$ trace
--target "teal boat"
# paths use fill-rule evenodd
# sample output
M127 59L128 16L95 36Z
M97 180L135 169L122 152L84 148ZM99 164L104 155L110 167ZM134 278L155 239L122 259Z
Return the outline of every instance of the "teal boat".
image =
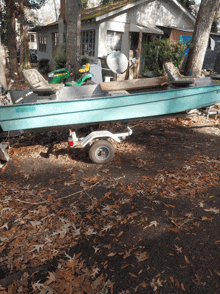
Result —
M181 85L181 87L166 85L159 88L140 89L140 87L131 87L126 90L110 91L105 91L105 84L111 88L111 82L79 87L65 87L53 94L45 95L35 93L30 90L10 90L7 95L0 100L0 130L4 132L20 130L31 130L54 129L58 127L66 127L74 130L70 134L70 146L75 144L74 138L76 130L86 125L88 126L105 122L109 122L139 120L163 118L170 116L174 116L187 115L187 112L193 109L201 110L198 114L204 112L206 108L212 106L220 101L220 82L207 78L202 78L197 80L196 85ZM97 152L96 148L92 155L96 152L95 157L99 158L98 164L108 162L112 158L111 151L108 150L99 156L105 148L99 148ZM90 134L91 140L108 137L105 133L102 137L99 133L95 136ZM129 130L128 133L124 133L116 136L118 139L131 133ZM122 81L122 86L128 81ZM150 79L146 79L148 82L148 88Z
M30 92L29 90L23 91L9 91L8 95L9 103L4 105L0 105L0 126L2 131L22 130L26 130L48 128L53 128L59 126L75 126L85 124L91 124L105 122L137 119L152 118L155 116L161 116L169 114L175 114L193 109L201 109L220 102L220 82L201 80L199 85L195 86L176 88L166 87L163 89L156 89L141 93L137 91L130 91L102 92L100 85L90 85L77 88L72 88L64 87L60 92L50 96L42 96L32 93L25 97ZM207 85L204 85L205 81Z

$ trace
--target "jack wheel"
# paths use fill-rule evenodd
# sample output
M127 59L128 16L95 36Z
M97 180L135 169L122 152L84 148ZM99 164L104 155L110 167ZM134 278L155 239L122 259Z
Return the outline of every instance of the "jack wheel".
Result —
M102 164L110 162L113 158L115 153L115 150L113 146L109 141L105 140L99 140L92 144L89 152L89 156L92 162L99 164Z

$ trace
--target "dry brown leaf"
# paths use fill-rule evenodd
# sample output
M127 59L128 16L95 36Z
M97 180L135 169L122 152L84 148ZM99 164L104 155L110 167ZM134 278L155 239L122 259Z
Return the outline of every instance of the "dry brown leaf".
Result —
M148 254L146 253L148 252L144 252L142 253L138 254L140 255L136 255L136 257L138 261L139 262L143 261L149 258Z
M141 286L144 288L146 288L148 286L143 280L143 282L138 285Z
M137 276L135 274L131 273L128 274L135 278L137 278Z
M128 251L125 251L125 255L122 257L125 259L130 256L130 254L132 250L132 249Z
M53 282L56 281L56 278L54 274L55 273L49 272L49 276L47 280L44 284L46 286L47 286Z
M178 253L182 253L182 247L179 247L176 245L175 244L176 250Z
M207 216L202 216L201 220L202 219L204 221L212 221L213 220L212 216L211 218L205 217Z
M174 279L171 275L170 278L170 279L172 283L174 283Z
M112 253L114 252L111 253L106 256L111 257L112 257L116 255L116 253Z
M1 246L0 248L0 252L4 250L5 248L5 246Z
M183 283L181 283L181 288L184 292L185 290L185 288Z
M190 262L188 258L186 257L188 256L184 256L184 258L186 262L186 263L190 264Z
M119 237L123 234L123 231L122 231L116 236Z
M100 283L104 280L103 275L102 273L94 282L95 283L93 283L96 288L98 285L100 285Z
M122 265L121 269L124 269L129 266L129 264L127 264L123 266Z

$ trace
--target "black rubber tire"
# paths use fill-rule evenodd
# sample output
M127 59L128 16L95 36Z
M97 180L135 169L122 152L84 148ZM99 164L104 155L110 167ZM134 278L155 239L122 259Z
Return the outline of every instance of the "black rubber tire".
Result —
M99 164L102 164L110 162L113 158L115 153L115 150L113 146L109 141L105 140L99 140L95 142L94 142L90 149L89 154L89 156L92 162Z

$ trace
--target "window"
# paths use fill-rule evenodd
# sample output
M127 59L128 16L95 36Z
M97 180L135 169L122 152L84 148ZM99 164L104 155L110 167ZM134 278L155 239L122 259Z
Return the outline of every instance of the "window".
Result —
M118 32L111 31L107 31L107 45L108 51L117 50L121 51L122 35L122 33Z
M85 31L81 31L81 44L82 48L81 49L81 53L82 55L95 56L95 30L83 30Z
M53 51L55 47L58 43L58 33L56 32L54 33L52 33L52 45Z
M35 37L32 33L30 36L29 34L29 42L34 42L35 41Z
M48 37L39 37L39 51L44 52L46 52L47 38Z

